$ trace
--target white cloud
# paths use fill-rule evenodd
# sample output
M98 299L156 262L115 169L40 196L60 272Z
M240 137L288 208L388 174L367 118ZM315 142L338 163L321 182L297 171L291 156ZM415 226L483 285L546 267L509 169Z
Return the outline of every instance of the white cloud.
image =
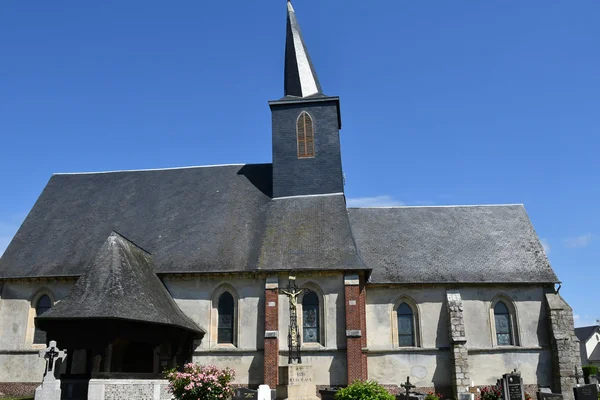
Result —
M589 245L593 238L593 236L591 233L587 233L579 236L566 238L564 241L566 246L569 248L581 248L585 247Z
M551 249L551 247L547 239L543 238L542 237L541 242L542 246L547 256L548 254L549 256Z
M386 195L381 196L352 198L347 199L347 207L380 207L401 206L405 204L400 201L395 200L392 196Z

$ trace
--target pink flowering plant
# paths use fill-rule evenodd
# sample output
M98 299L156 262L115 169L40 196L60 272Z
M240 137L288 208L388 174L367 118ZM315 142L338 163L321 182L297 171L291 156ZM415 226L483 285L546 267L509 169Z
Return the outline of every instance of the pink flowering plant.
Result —
M231 383L235 377L235 371L229 368L220 369L215 366L202 366L192 363L185 364L183 372L180 372L175 369L166 371L166 376L169 381L169 390L176 400L195 400L199 399L208 400L225 400L233 395L233 391Z

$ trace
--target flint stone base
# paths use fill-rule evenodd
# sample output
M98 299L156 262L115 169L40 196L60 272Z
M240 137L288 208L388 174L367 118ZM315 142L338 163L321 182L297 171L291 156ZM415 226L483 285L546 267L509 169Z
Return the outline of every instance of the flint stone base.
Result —
M168 390L168 381L160 379L92 379L89 381L88 394L88 400L168 400L173 398Z
M303 364L289 364L288 366L279 366L279 384L276 390L276 395L277 399L292 400L320 400L316 394L316 384L314 383L312 367L311 365Z
M54 377L46 377L42 384L36 388L35 393L35 400L61 400L61 381L58 379L54 379Z

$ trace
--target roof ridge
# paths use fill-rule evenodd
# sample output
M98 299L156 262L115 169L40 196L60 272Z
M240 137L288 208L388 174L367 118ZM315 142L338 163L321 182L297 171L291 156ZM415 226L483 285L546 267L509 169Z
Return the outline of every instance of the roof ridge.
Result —
M413 205L391 206L378 206L356 207L348 207L348 209L383 209L406 208L450 208L473 207L493 207L516 206L524 206L524 203L507 203L505 204L483 204L461 205Z
M344 195L344 193L342 192L339 192L335 193L315 194L301 195L287 196L271 198L274 200L289 199L296 198L317 197L331 196L335 196Z
M231 166L260 165L268 165L271 163L259 163L255 164L243 163L234 163L232 164L219 164L211 165L189 166L178 167L156 168L144 169L122 170L105 171L77 172L53 173L53 175L78 175L101 174L117 173L126 172L141 172L154 171L177 170L185 169L206 168L222 167Z

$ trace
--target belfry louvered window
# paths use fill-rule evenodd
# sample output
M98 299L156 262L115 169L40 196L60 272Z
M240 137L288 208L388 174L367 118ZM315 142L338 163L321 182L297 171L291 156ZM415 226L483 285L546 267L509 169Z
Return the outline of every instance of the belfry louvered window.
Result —
M217 343L222 344L234 344L234 298L229 292L225 292L220 297L218 303L218 334Z
M300 115L297 121L297 136L298 158L309 158L314 157L314 130L313 121L311 117L307 112L303 111Z
M36 317L40 316L47 311L52 307L52 301L48 295L42 295L37 302L35 309L36 311ZM33 343L36 344L46 344L46 332L36 328L34 332L34 336Z

